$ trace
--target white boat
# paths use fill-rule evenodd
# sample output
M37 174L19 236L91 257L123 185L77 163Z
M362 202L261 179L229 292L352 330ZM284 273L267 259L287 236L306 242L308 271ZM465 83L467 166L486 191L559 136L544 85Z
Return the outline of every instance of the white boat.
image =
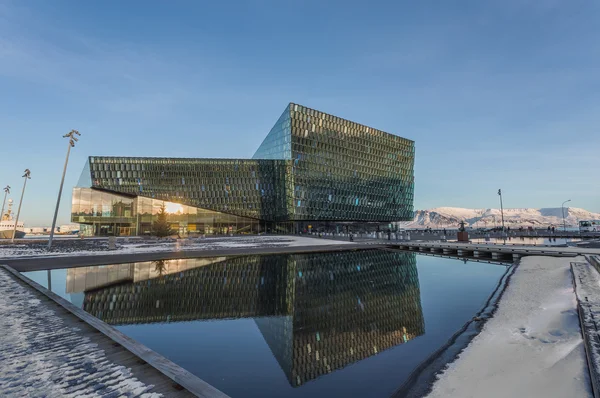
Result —
M12 238L13 232L15 229L15 222L12 216L12 207L13 201L9 198L7 211L1 215L0 220L0 238ZM23 238L26 234L24 230L24 223L22 222L18 222L15 234L15 238Z

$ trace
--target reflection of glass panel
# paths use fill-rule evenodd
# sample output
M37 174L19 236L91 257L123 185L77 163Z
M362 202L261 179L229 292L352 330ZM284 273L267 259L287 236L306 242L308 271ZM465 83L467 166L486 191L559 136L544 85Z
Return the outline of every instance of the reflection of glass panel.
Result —
M92 214L91 205L91 200L92 190L89 188L82 188L80 191L80 215L86 216L90 216Z
M102 216L102 192L94 190L92 190L91 195L91 200L92 216Z
M112 207L112 195L104 192L102 194L102 208L101 210L102 214L100 214L104 217L111 217L112 215L112 211L111 213Z
M79 216L80 212L80 201L81 189L79 188L73 188L72 195L71 216L72 221L78 221L78 219L73 218Z
M415 254L373 250L353 252L273 255L229 258L167 260L108 266L113 274L97 267L67 270L67 291L85 291L84 310L112 325L218 319L252 317L292 386L296 387L316 378L406 342L424 333L424 326Z

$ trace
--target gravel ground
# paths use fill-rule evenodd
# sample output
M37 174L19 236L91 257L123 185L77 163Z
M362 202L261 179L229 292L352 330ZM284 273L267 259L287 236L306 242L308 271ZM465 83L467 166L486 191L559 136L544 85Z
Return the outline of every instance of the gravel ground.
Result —
M5 253L16 251L22 251L32 255L48 253L69 253L79 251L109 251L109 246L108 240L100 239L91 239L87 240L75 239L55 240L51 249L47 248L48 240L26 240L22 239L17 241L13 244L8 240L0 240L0 258ZM117 240L117 247L123 244Z

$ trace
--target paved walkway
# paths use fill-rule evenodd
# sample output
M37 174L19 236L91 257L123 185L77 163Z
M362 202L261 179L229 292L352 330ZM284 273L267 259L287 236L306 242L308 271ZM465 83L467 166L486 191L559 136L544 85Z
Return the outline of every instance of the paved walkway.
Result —
M255 247L247 248L229 248L205 250L196 250L183 247L178 251L165 251L127 254L115 252L97 252L92 255L64 255L48 257L18 257L1 259L0 264L6 264L21 272L40 270L70 268L75 267L137 262L171 259L253 255L279 254L286 253L302 253L323 252L371 249L378 247L377 243L370 242L359 244L344 244L334 241L329 241L330 244L323 244L308 246Z
M6 269L0 267L0 396L7 397L190 397L195 395L177 385L170 379L122 346L82 320L65 308L25 283Z

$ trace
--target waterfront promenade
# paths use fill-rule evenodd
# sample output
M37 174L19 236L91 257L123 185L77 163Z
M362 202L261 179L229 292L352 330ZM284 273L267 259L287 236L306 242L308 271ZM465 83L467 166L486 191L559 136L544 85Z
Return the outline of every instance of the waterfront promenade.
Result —
M90 250L80 248L70 252L54 252L34 251L35 245L28 245L23 251L4 256L11 249L4 251L0 245L0 264L6 264L22 272L51 269L173 259L294 253L329 252L381 248L418 251L422 253L431 253L452 255L456 257L473 258L477 257L495 259L501 257L505 259L509 256L516 258L526 255L568 256L600 254L600 248L584 246L551 245L533 244L495 244L491 242L482 242L476 243L433 240L428 238L415 240L375 239L368 237L356 238L350 243L347 236L324 236L320 238L313 236L283 236L230 237L169 241L120 240L117 250L108 250L100 246L109 244L100 240L75 241L74 244L91 243Z
M345 242L324 238L260 237L252 240L240 238L215 239L210 246L197 247L179 242L167 243L178 249L173 251L152 251L151 243L147 251L128 252L126 245L119 251L100 251L83 255L75 253L50 253L54 255L4 258L0 260L0 264L9 264L15 268L0 266L0 311L2 327L6 331L0 353L0 359L12 358L1 362L0 369L7 377L0 382L0 391L14 395L43 396L45 390L55 392L59 396L78 396L88 391L104 391L121 395L153 397L164 396L203 396L226 397L222 393L193 375L21 275L17 271L65 268L80 266L125 263L165 259L289 253L314 253L372 249L414 251L424 254L456 257L469 261L502 262L525 256L572 257L579 255L600 255L600 249L571 246L548 246L502 245L470 243L426 241L389 241L385 239L362 239L358 242ZM41 368L50 376L38 377ZM253 247L241 247L251 243Z
M0 259L0 264L6 264L21 272L87 266L127 263L160 260L233 256L278 254L287 253L306 253L372 249L382 245L376 242L371 242L352 244L342 242L328 241L328 244L305 246L281 247L221 248L208 250L182 246L178 251L162 252L141 252L135 253L101 252L86 256L75 254L67 254L59 256L43 256L17 257Z

